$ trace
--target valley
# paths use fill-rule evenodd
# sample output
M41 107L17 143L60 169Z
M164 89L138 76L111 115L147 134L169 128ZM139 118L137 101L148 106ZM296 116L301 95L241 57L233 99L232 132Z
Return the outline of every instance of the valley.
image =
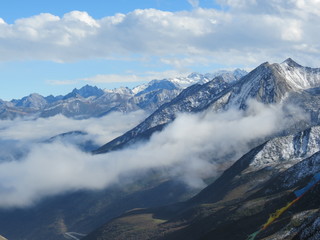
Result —
M0 191L7 193L0 203L11 207L0 209L1 233L9 239L51 240L62 239L102 240L109 239L231 239L295 239L310 240L319 237L319 185L317 180L297 201L295 194L320 173L319 157L320 145L319 109L320 103L320 69L301 66L290 58L281 63L263 63L248 73L238 70L208 75L194 74L185 79L156 80L132 90L124 88L105 91L89 85L64 96L45 98L33 94L20 100L3 103L1 117L4 124L25 116L27 121L37 121L44 125L52 119L59 125L59 117L63 120L70 118L70 126L76 126L85 120L83 126L93 124L95 129L116 122L110 119L130 116L138 110L144 110L146 117L132 120L132 128L128 128L105 143L94 138L103 139L103 133L91 132L93 128L75 128L59 134L60 128L51 133L23 142L16 141L16 145L22 144L25 150L2 160ZM12 185L6 185L11 177L4 172L8 169L22 178L21 183L12 178ZM22 171L42 164L50 167L39 168L32 177ZM269 215L278 211L282 209L279 215L269 223ZM34 192L26 194L22 182ZM2 125L3 134L9 129L9 125ZM19 201L13 202L14 196L20 196ZM43 156L53 156L44 162ZM44 183L39 185L39 179L44 179Z
M62 1L12 0L1 2L0 17L0 240L320 240L320 0L174 0Z

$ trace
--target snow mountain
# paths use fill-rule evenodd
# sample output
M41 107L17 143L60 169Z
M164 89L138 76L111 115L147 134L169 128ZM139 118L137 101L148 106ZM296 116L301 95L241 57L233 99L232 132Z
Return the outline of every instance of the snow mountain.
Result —
M216 77L221 76L226 82L230 83L238 80L247 74L248 73L244 70L240 69L236 69L232 71L224 70L220 70L214 73L205 73L207 74L193 73L189 74L187 77L173 78L172 78L168 80L184 88L188 87L196 83L201 84L207 83Z
M180 93L185 87L199 82L202 84L209 81L209 78L220 74L227 81L236 81L247 72L238 69L234 71L219 71L215 73L202 75L197 73L191 74L187 77L158 80L154 80L150 82L131 89L124 87L111 90L104 90L91 86L87 85L79 89L75 89L64 96L51 96L44 97L35 93L20 99L14 99L9 102L1 101L0 108L0 119L12 119L18 117L28 117L32 118L43 117L48 117L60 114L73 118L82 119L80 118L100 117L114 111L129 112L142 109L151 113L160 107L161 105L170 101Z
M251 72L240 81L230 93L230 97L228 97L228 103L229 107L237 105L241 108L246 108L246 103L249 98L254 98L259 101L265 103L277 103L283 100L289 96L291 92L297 92L313 88L319 87L320 83L320 68L315 68L303 67L290 58L279 64L270 64L267 62L262 64Z
M76 88L70 93L64 96L63 99L64 100L71 98L80 97L86 98L91 97L99 97L103 95L104 93L104 91L103 90L98 88L95 86L95 87L87 85L86 85L80 89L76 89Z
M170 102L161 106L143 122L133 129L96 150L94 153L102 153L121 148L129 143L133 143L150 136L155 131L159 131L167 124L173 121L178 113L185 112L200 112L205 110L218 111L224 111L228 109L246 109L249 101L253 99L264 104L273 104L283 102L288 104L292 103L304 109L306 115L313 115L312 120L310 124L316 124L319 120L319 108L320 100L319 95L314 93L320 87L319 68L302 67L291 59L288 59L280 64L276 63L270 64L267 62L262 64L237 81L227 82L221 75L204 84L195 84L185 89L176 97Z
M216 101L232 83L226 83L222 77L218 77L205 84L195 84L187 88L169 102L161 106L143 122L133 129L96 150L94 153L103 153L111 150L118 149L126 145L130 142L131 143L135 142L150 136L155 131L161 130L165 125L174 120L177 113L182 112L198 112L206 109L209 104Z
M33 93L28 96L23 98L19 100L14 100L10 101L15 105L13 106L28 108L39 110L43 109L47 104L47 100L42 96L36 93Z

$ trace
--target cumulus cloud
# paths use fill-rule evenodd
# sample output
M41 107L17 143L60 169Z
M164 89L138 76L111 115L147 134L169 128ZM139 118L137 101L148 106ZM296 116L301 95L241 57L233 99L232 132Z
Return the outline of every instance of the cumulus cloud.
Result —
M205 58L209 63L241 64L256 65L267 60L277 62L290 56L301 60L303 64L314 66L319 65L318 53L320 49L318 40L320 36L319 25L320 17L319 0L293 0L289 1L273 0L268 1L256 0L218 0L223 9L203 9L197 0L187 1L196 8L190 11L172 12L150 9L140 9L124 14L118 14L100 19L95 19L85 12L74 11L66 14L62 17L55 16L51 14L42 14L18 20L13 24L8 24L0 19L0 61L27 59L51 60L61 62L95 58L120 59L127 57L141 61L141 56L158 58L158 61L170 63L175 59L179 60L195 58ZM180 61L187 65L194 64L187 61Z
M71 85L77 83L77 81L75 80L47 80L46 83L52 85Z
M120 82L124 84L127 83L134 83L149 82L156 79L164 79L181 77L185 77L190 74L190 72L181 68L180 70L169 70L160 72L154 71L147 71L143 73L133 73L129 71L124 74L100 74L85 78L81 78L72 80L47 80L46 83L53 85L71 85L77 83L81 83L85 82L90 84L113 83L118 83Z
M266 106L256 103L251 103L247 111L230 110L222 113L207 112L198 114L182 114L161 132L154 134L149 141L137 144L123 150L97 155L91 155L80 150L74 145L59 141L32 144L29 149L29 153L21 159L14 161L7 161L0 163L0 207L22 207L30 205L44 197L81 189L102 189L111 185L121 183L124 177L133 176L135 172L142 173L151 169L159 171L168 177L181 179L193 187L204 187L203 178L215 176L222 164L230 164L249 149L253 141L267 137L292 123L286 117L288 110L284 112L282 106ZM33 137L21 134L23 139L33 139ZM294 112L297 119L299 115L295 109L286 108ZM109 123L106 121L101 121L99 126ZM43 138L42 133L36 138ZM78 127L86 125L79 123Z
M171 70L167 70L169 71L158 72L154 71L145 72L144 74L102 74L94 76L93 77L80 79L79 81L84 81L94 83L105 83L124 82L141 82L143 81L148 82L155 79L164 79L177 77L181 76L185 76L190 73L187 72Z

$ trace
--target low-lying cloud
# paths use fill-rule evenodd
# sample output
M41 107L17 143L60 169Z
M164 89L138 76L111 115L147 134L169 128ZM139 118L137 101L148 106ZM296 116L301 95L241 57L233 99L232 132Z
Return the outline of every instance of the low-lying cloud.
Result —
M149 141L137 144L123 150L99 155L93 155L83 152L73 144L60 141L45 142L30 144L29 151L22 159L14 161L7 161L0 163L0 207L22 207L31 205L45 197L70 191L85 189L99 190L112 185L122 183L122 178L134 175L134 172L146 172L151 169L156 170L171 178L177 178L184 181L192 187L204 187L203 178L215 176L222 164L230 164L252 147L252 142L258 139L263 139L283 129L292 123L292 118L286 118L288 110L284 111L282 106L266 106L252 101L247 111L231 110L220 113L209 112L196 114L181 114L161 132L155 133ZM56 120L56 124L52 125L52 129L57 128L69 120L63 118L61 124ZM100 119L99 126L108 125L108 121ZM24 132L23 139L34 139ZM9 138L8 126L1 131L7 131L6 137ZM295 115L298 119L302 119L298 113L295 108ZM97 123L97 119L89 119L86 124L90 124L90 120ZM38 122L51 120L42 119ZM74 120L73 124L79 122ZM43 137L40 133L39 138ZM34 133L29 131L30 135Z
M1 134L0 139L5 140L13 140L23 142L36 142L48 140L50 138L67 132L76 131L82 131L88 134L91 139L97 144L101 145L107 142L129 130L139 123L146 117L146 113L141 110L127 114L116 112L111 113L101 118L95 118L79 120L68 118L62 115L58 115L48 118L39 118L35 120L15 119L17 120L0 120L0 132Z

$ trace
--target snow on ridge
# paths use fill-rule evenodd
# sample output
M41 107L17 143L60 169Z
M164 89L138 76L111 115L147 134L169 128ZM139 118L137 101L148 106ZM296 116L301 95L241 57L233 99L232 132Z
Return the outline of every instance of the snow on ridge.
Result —
M266 167L275 167L280 169L284 167L287 168L319 151L320 151L320 126L316 126L297 134L281 137L276 138L269 141L263 148L254 158L250 165L250 169L249 172L259 170Z
M148 86L147 82L146 84L139 85L133 88L132 91L134 95L135 95L144 90L148 87Z
M129 89L131 88L125 87L118 87L120 88L110 89L104 89L104 92L107 93L117 93L123 95L133 95L133 90Z
M216 77L218 76L222 76L226 82L229 82L238 80L242 77L248 73L244 70L240 69L230 70L220 70L216 71L216 72L203 74L195 72L191 73L187 76L183 77L177 77L165 79L162 79L173 83L178 87L182 89L184 89L190 86L198 83L199 84L204 84L212 80ZM137 86L131 90L135 94L137 94L142 91L146 89L154 81ZM160 80L156 80L157 81L162 81Z
M285 61L280 64L279 64L281 71L281 72L285 77L290 85L296 89L298 90L301 89L306 89L320 86L320 69L318 68L314 68L304 67L298 64L291 59L290 58Z

